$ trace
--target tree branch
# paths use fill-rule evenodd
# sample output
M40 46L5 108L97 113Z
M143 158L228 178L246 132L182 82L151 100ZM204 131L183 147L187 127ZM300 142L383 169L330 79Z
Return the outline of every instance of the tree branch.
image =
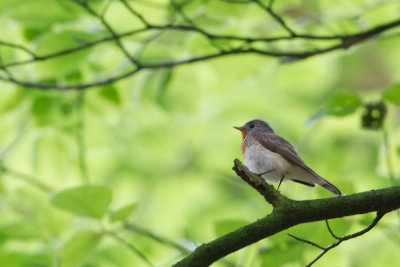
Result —
M400 186L398 186L337 197L322 199L298 201L287 199L274 190L272 186L265 183L261 183L261 178L254 174L248 171L247 167L243 166L239 160L235 160L235 165L233 168L237 174L259 192L269 202L274 206L273 212L265 217L257 221L200 246L192 253L173 266L186 266L208 266L214 262L238 250L296 225L304 223L330 219L372 212L377 212L382 215L386 213L400 208Z
M71 0L84 9L101 23L109 36L52 53L39 55L34 51L22 45L0 40L0 47L6 47L26 54L31 58L12 61L0 62L0 69L3 73L0 77L1 81L12 83L28 88L67 90L82 90L87 88L109 84L136 75L141 69L156 69L194 63L232 55L247 54L255 54L263 56L274 57L286 62L305 59L310 57L348 48L396 27L400 26L400 19L376 26L367 30L345 34L319 35L298 32L289 27L282 17L273 10L273 0L266 4L259 0L241 1L230 1L230 3L255 4L264 10L266 14L270 16L285 29L288 34L280 36L259 36L253 37L212 32L197 24L183 12L182 7L171 2L177 13L181 15L189 25L185 25L172 23L156 24L151 23L125 0L120 0L121 4L145 26L122 33L118 32L111 27L110 23L105 20L104 14L107 8L100 15L91 7L87 1L77 0ZM39 81L23 80L24 75L15 75L18 70L13 70L11 67L28 65L75 53L111 41L115 42L116 46L132 64L120 73L98 80L73 84L44 83ZM153 32L161 34L170 31L180 31L202 35L210 45L216 47L216 51L206 53L202 51L184 58L163 59L150 63L140 59L140 52L131 52L123 44L122 39ZM259 44L268 44L272 42L297 42L298 39L308 43L302 49L286 50L283 45L280 49L260 48ZM227 48L221 49L217 41L223 41ZM305 49L315 44L318 49ZM324 47L321 41L328 41ZM143 47L147 42L142 42ZM242 45L237 46L240 41Z

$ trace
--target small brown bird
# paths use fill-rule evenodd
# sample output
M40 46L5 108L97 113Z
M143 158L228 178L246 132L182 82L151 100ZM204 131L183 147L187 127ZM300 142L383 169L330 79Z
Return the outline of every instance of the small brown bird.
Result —
M242 134L243 140L241 144L241 149L244 161L249 170L259 175L267 181L272 182L279 183L277 191L281 183L285 178L308 186L313 187L317 184L325 188L340 197L341 193L339 189L321 177L305 164L302 159L298 156L296 148L285 139L275 134L271 127L264 121L256 119L248 122L241 127L233 127L240 130Z

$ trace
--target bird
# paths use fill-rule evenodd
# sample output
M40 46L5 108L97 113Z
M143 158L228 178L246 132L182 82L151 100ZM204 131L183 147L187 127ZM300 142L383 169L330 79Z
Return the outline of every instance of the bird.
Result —
M262 177L267 182L278 183L277 191L283 180L289 180L303 184L307 186L313 187L317 184L323 187L336 195L341 196L340 190L335 186L320 176L304 163L304 162L299 156L294 146L288 141L275 133L268 123L260 119L256 119L248 122L240 127L234 126L235 129L241 131L242 137L241 150L244 162L250 171Z

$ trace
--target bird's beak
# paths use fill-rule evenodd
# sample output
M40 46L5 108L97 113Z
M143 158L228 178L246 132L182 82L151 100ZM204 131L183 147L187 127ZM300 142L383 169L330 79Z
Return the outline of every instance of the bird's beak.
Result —
M237 130L241 131L242 135L243 140L247 135L246 130L245 132L244 127L240 127L234 126L233 128L237 129Z

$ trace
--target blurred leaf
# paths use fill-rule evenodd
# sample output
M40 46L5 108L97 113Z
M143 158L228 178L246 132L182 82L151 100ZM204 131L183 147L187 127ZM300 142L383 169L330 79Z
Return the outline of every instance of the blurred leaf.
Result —
M31 41L43 32L43 29L41 29L30 27L28 27L23 30L23 36L29 41Z
M25 249L26 252L20 251L16 252L15 249L9 249L3 248L0 252L0 266L11 266L15 267L19 266L40 267L44 267L51 266L52 260L52 256L49 252L43 253L33 253Z
M27 224L23 222L19 222L3 226L0 226L0 242L2 242L11 239L16 239L27 240L39 237L40 233L35 228L35 226L31 224Z
M397 148L397 154L400 158L400 146L398 147Z
M345 92L335 92L328 100L325 107L326 112L328 115L339 116L345 116L350 114L356 111L356 110L362 103L358 96Z
M90 230L84 230L86 231L81 231L74 234L67 242L62 249L61 254L61 267L70 267L81 266L82 262L86 259L90 252L97 246L101 239L102 235L94 231Z
M241 219L227 219L225 220L221 220L216 222L215 225L215 232L217 236L221 236L238 229L250 223L249 221Z
M44 95L37 98L33 102L31 111L37 125L41 126L51 124L55 117L57 103L56 98Z
M137 204L136 203L132 203L122 207L113 213L110 217L110 221L113 222L121 220L123 220L129 216L135 208Z
M119 94L115 87L111 86L104 86L100 91L100 95L110 102L116 105L119 105L121 102Z
M400 106L400 84L396 84L389 86L383 93L383 95L384 99L390 102L395 105Z
M162 105L164 105L164 96L172 79L172 76L173 72L172 68L168 68L164 70L163 70L160 75L158 88L157 91L157 102Z
M74 4L67 1L41 0L30 1L18 0L8 0L9 4L8 5L13 7L11 14L10 12L11 17L20 23L29 27L49 27L55 23L65 22L70 21L76 19L79 15L79 8ZM7 7L6 1L3 7ZM0 5L0 10L2 8ZM0 1L3 2L4 0Z
M102 218L108 207L112 199L112 193L110 189L105 186L93 185L85 185L61 191L57 194L51 199L51 203L59 208L69 211L78 215L80 215L98 218Z
M0 112L6 112L11 110L19 106L19 104L23 101L24 97L24 96L23 92L21 88L14 88L10 90L2 89L2 91L0 99Z
M143 88L142 99L156 100L159 105L165 106L165 99L164 97L168 87L172 79L173 70L171 68L162 69L153 71L147 78Z

